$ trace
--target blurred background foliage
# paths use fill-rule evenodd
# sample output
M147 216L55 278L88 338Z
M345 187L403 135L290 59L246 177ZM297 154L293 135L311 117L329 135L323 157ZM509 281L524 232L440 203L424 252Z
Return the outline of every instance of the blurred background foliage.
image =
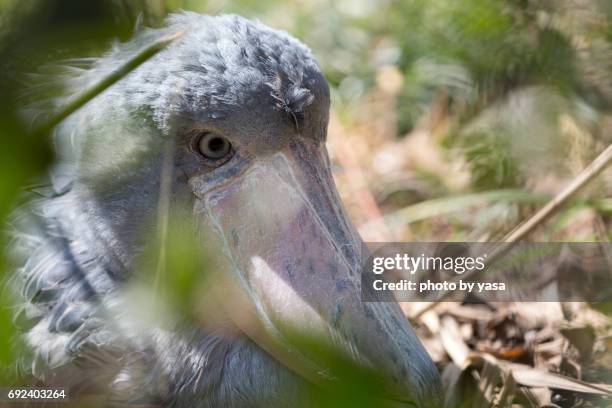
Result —
M20 203L20 190L39 181L53 157L48 139L32 136L32 120L23 121L24 98L41 66L68 58L98 56L115 40L126 41L138 25L162 26L165 14L182 9L212 14L234 12L288 31L312 48L330 83L333 101L328 143L340 192L352 217L366 241L399 241L496 240L558 191L612 141L612 3L607 0L476 0L465 2L442 0L310 0L289 2L278 0L0 0L0 169L0 218L4 219L11 208ZM610 240L612 205L612 176L609 169L580 198L575 200L533 237L539 240ZM11 367L14 356L12 310L0 307L0 365ZM176 287L168 292L171 300L180 303L191 286L194 269L187 268L184 275L174 276ZM14 380L13 371L0 368L0 384ZM169 262L180 261L180 252L193 249L180 247L168 255ZM54 96L45 87L35 90L33 95ZM8 271L2 259L2 275ZM3 293L3 302L12 294Z

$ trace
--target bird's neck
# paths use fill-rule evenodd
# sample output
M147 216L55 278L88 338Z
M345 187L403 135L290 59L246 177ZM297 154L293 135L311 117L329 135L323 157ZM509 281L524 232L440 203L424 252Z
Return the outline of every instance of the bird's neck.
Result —
M70 379L62 377L62 387L108 386L115 398L132 399L137 396L179 406L198 406L204 401L210 406L218 406L232 402L239 406L242 397L266 406L271 401L290 401L285 392L294 395L308 386L241 333L229 331L205 331L191 327L178 327L171 331L152 327L138 333L133 326L133 311L121 294L131 258L121 259L121 250L126 250L123 237L117 237L118 226L127 221L128 214L115 214L113 224L103 218L114 206L97 207L74 190L63 195L39 202L36 213L43 214L37 221L45 226L35 234L29 234L34 252L45 249L58 263L30 263L22 269L25 280L35 286L33 292L56 288L52 298L44 298L45 304L37 303L44 299L37 295L27 300L42 318L27 334L36 359L43 359L36 376L45 381L58 377L53 368L61 358L64 373L70 373ZM90 367L91 371L82 371L82 365ZM85 296L79 287L88 287ZM97 376L105 372L104 380Z

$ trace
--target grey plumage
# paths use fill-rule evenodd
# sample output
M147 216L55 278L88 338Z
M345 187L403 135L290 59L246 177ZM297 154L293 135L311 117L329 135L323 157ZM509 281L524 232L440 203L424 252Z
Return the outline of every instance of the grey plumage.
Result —
M303 194L319 194L298 216L309 217L308 211L319 213L314 226L325 230L322 237L341 243L333 247L342 263L352 275L360 259L360 242L343 214L333 190L325 185L330 179L327 158L317 147L324 141L328 119L329 90L309 49L286 34L236 16L207 17L187 12L169 17L167 29L145 30L127 44L119 44L85 70L73 71L64 81L69 95L94 83L155 38L184 29L183 37L129 74L60 125L54 134L58 160L51 174L52 187L46 197L31 203L26 215L15 217L15 253L24 263L15 276L24 301L18 316L27 329L25 336L34 354L31 370L46 383L73 387L108 386L112 396L120 400L155 402L165 406L202 407L295 406L295 395L310 386L246 337L232 332L184 327L171 331L150 327L137 331L122 290L143 247L143 237L155 233L164 155L169 142L177 145L171 182L172 211L194 207L196 215L212 210L207 192L242 176L248 166L285 165L288 159L276 160L279 149L302 160L302 179L283 173L279 180L287 178L306 185L294 199L303 200ZM387 333L396 330L403 336L395 346L414 361L391 362L398 385L408 383L418 401L436 401L439 382L436 371L412 332L394 317L381 326ZM231 165L206 170L190 150L185 135L200 127L231 135L236 152ZM393 305L367 306L373 311L368 319L384 319L385 313L397 313ZM353 330L354 326L337 324L337 312L333 330ZM346 292L349 279L334 278ZM356 354L358 337L346 347ZM302 142L318 146L310 151L299 147ZM322 165L307 163L309 154Z

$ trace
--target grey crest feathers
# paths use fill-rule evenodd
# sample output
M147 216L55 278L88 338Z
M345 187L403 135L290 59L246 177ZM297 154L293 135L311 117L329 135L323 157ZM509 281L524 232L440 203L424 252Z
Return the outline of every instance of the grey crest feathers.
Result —
M76 91L94 83L155 38L185 30L182 38L152 58L98 98L99 103L111 102L112 106L130 111L134 108L149 107L156 123L161 129L168 130L170 116L174 113L200 112L204 106L209 117L216 118L231 108L244 103L244 99L255 96L248 91L255 92L265 86L283 109L299 114L315 97L304 84L306 71L320 71L310 52L303 44L281 31L272 29L258 22L249 21L236 15L226 15L215 17L186 12L169 16L167 27L162 29L146 29L127 44L118 44L79 78L73 79L71 88Z

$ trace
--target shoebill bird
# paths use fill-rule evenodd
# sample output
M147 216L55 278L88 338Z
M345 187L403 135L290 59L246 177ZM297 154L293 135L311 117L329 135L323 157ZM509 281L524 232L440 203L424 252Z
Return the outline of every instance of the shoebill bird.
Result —
M437 370L395 302L361 302L360 267L368 253L342 206L333 181L325 145L330 101L328 86L310 50L288 34L233 15L213 17L187 13L170 16L166 28L142 30L129 43L119 44L85 70L74 73L64 84L75 93L100 80L152 41L179 31L181 37L85 105L58 126L53 135L58 158L51 175L53 193L31 204L31 216L16 238L18 251L27 259L17 273L25 300L19 317L30 323L24 335L32 351L32 373L45 383L74 389L93 382L112 398L128 401L144 400L168 407L291 407L299 404L296 395L324 376L334 377L334 367L324 367L325 361L291 343L289 332L314 333L359 365L371 368L384 375L387 392L401 406L439 406L440 382ZM258 328L252 331L235 322L235 331L179 324L173 331L165 328L138 330L120 294L134 274L134 266L143 250L143 237L158 232L162 205L171 220L176 208L188 206L190 222L202 233L192 235L203 247L218 248ZM227 298L218 297L220 311Z

